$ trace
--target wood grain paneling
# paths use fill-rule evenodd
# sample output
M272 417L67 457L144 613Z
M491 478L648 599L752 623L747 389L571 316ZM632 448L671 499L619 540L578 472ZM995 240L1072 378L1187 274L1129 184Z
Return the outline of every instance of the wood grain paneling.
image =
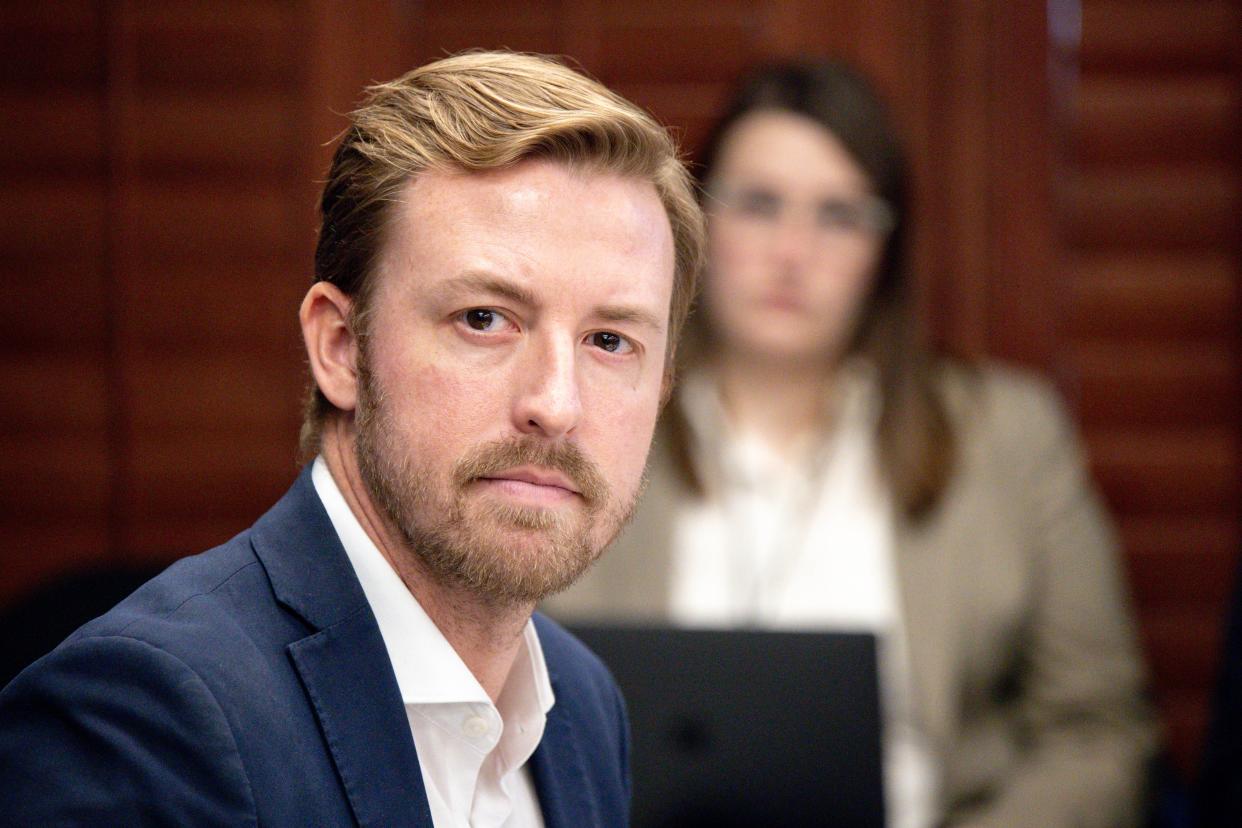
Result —
M234 92L207 94L148 95L134 111L133 138L134 163L142 175L167 179L190 176L201 179L240 178L251 176L280 180L298 171L298 157L289 150L297 146L305 125L297 122L286 95L269 90L256 93Z
M1082 6L1082 32L1062 193L1071 303L1063 352L1066 372L1074 377L1094 466L1120 522L1141 622L1173 755L1187 776L1193 775L1214 678L1220 626L1242 537L1242 430L1239 277L1242 272L1242 170L1237 153L1242 84L1237 45L1242 28L1242 3L1220 0L1162 3L1149 0L1087 0Z
M4 472L0 488L0 603L17 597L24 587L108 555L108 499L110 468L106 355L109 325L106 300L107 200L105 133L105 30L99 2L63 2L43 4L5 4L0 11L0 204L0 282L4 287L4 302L0 304L0 403L7 415L0 441Z
M225 524L233 527L211 543L219 544L257 519L256 505L269 506L281 495L297 471L292 450L295 434L280 440L267 440L233 427L189 432L185 428L169 433L152 432L134 446L132 459L136 484L124 493L128 513L135 516L126 530L126 539L165 536L160 526L164 519ZM126 544L126 551L185 554L188 540L163 549L140 548L137 542ZM158 514L160 521L147 518Z
M35 180L33 175L4 181L4 198L0 200L0 247L29 262L41 259L52 270L56 261L66 257L75 262L88 261L98 267L106 242L106 193L102 175L61 177L48 174Z
M6 3L0 14L0 54L4 66L3 85L9 91L33 90L80 95L89 91L102 92L106 74L103 46L104 20L100 3L82 0L82 2Z
M1086 0L1082 4L1082 36L1080 60L1084 73L1133 73L1170 72L1178 74L1191 74L1201 71L1215 72L1237 58L1239 8L1233 0Z
M691 158L702 148L721 108L727 99L731 86L728 82L702 83L691 82L647 83L621 80L609 85L613 89L657 115L661 122L670 127ZM698 170L692 161L692 168Z
M136 181L130 188L122 217L126 227L136 229L125 237L127 256L131 253L143 263L180 262L213 262L220 265L250 257L268 257L277 252L287 255L291 262L299 252L305 256L305 226L295 228L290 219L300 211L291 203L282 182L238 176L238 181L227 183L216 179L210 183Z
M291 414L296 413L301 386L301 376L284 362L268 358L271 347L245 349L231 345L227 348L201 349L182 348L173 353L144 350L133 354L127 377L136 387L131 410L131 423L141 434L157 439L208 432L235 433L243 442L266 441L281 433ZM295 435L290 432L277 441L289 448Z
M1149 251L1134 254L1110 252L1083 257L1073 263L1072 308L1067 331L1074 338L1117 342L1121 347L1131 343L1185 344L1199 342L1216 344L1227 343L1236 330L1240 297L1232 258L1224 251L1188 251L1180 254Z
M1188 553L1208 555L1229 560L1237 550L1232 546L1238 531L1242 530L1242 517L1221 516L1209 518L1193 515L1170 517L1145 515L1131 515L1118 519L1118 530L1133 559L1158 556L1167 551L1170 565L1179 565L1178 558ZM1226 583L1219 588L1229 588Z
M0 93L6 114L0 137L9 152L1 153L0 243L7 300L0 317L2 401L13 415L2 439L16 481L4 495L4 598L81 560L166 560L219 542L251 521L292 478L302 376L295 308L306 285L315 227L306 195L316 148L305 126L309 6L289 3L180 2L156 4L96 3L6 4L0 15L6 66ZM197 528L180 539L161 528L170 522ZM32 557L30 543L64 544Z
M91 510L82 516L68 506L51 514L15 513L5 518L5 537L4 554L5 576L0 582L0 606L8 606L22 599L35 585L97 566L107 566L116 560L110 550L106 519L101 510Z
M304 197L312 142L303 122L309 16L307 5L282 3L180 2L124 5L115 23L118 72L112 83L117 113L118 228L112 239L118 277L115 286L115 387L121 406L114 437L119 443L113 518L117 555L144 563L159 562L221 542L250 523L293 477L302 378L295 309L307 283L314 227Z
M1209 606L1201 605L1162 609L1160 613L1148 618L1143 629L1143 638L1150 656L1151 666L1156 675L1175 675L1180 677L1177 687L1181 689L1210 686L1215 676L1221 629L1220 617Z
M83 427L59 428L52 424L44 430L16 430L0 434L0 456L4 457L5 472L0 487L0 513L4 518L3 564L5 577L0 578L0 602L16 599L31 585L108 557L108 497L109 468L106 439L102 428Z
M1193 773L1199 747L1203 742L1210 713L1204 689L1212 687L1216 677L1217 655L1221 646L1221 616L1201 598L1192 603L1173 609L1166 607L1144 613L1141 640L1158 687L1156 705L1173 758L1188 777Z
M310 278L309 254L301 265L279 251L237 256L226 251L223 256L188 261L159 251L127 280L124 303L118 317L126 333L127 341L147 352L187 354L196 357L226 353L252 352L253 358L262 360L267 353L301 350L297 310ZM308 225L301 234L307 247L313 242L313 230Z
M82 349L103 348L108 324L103 304L104 282L98 263L99 250L78 249L59 257L40 256L28 258L14 255L0 262L0 282L4 287L5 302L0 302L0 348L6 354L24 353L37 360L41 354L81 353Z
M17 435L46 437L55 434L76 435L102 434L107 412L106 388L97 355L72 348L60 354L41 347L37 352L24 354L9 353L0 358L0 388L6 414L6 432Z
M1149 79L1120 75L1087 76L1079 88L1077 127L1073 139L1078 158L1085 162L1140 164L1167 162L1171 150L1185 163L1208 162L1229 156L1234 138L1231 120L1242 104L1235 82L1223 74L1179 75Z
M1229 248L1235 241L1237 229L1232 219L1238 208L1238 179L1233 167L1225 158L1213 163L1185 164L1174 147L1170 147L1166 164L1155 168L1122 167L1097 165L1082 169L1070 184L1068 225L1071 245L1078 248L1114 247L1123 249L1182 248Z
M1203 520L1188 520L1184 517L1171 520L1148 519L1141 522L1142 535L1134 524L1123 529L1122 536L1130 552L1130 578L1135 600L1150 613L1166 607L1177 608L1195 606L1207 601L1214 605L1226 601L1235 579L1234 550L1231 545L1238 531L1237 521Z
M124 23L132 28L131 49L137 87L143 91L163 90L177 95L204 89L227 90L281 90L287 102L295 101L303 91L300 85L307 57L302 40L306 9L286 2L233 2L214 0L206 2L162 2L158 4L134 3L126 6Z
M5 458L6 472L9 480L0 492L0 499L6 512L22 518L54 519L63 512L73 515L103 517L106 500L108 466L106 454L101 443L94 434L87 433L77 436L71 432L55 434L55 439L34 440L30 434L6 434L0 437L0 450ZM11 485L19 480L21 486Z
M754 25L743 21L698 21L677 25L664 21L657 25L641 25L625 23L609 26L598 56L597 71L610 84L619 82L660 83L708 83L738 76L753 62ZM696 43L700 47L693 50L684 48L685 43ZM705 60L704 55L714 55L714 60Z
M1237 357L1232 351L1213 341L1203 345L1150 342L1137 338L1133 341L1080 347L1072 356L1079 376L1079 396L1084 424L1090 429L1140 427L1176 429L1205 428L1236 421L1239 415Z
M8 88L0 94L0 111L5 115L0 120L0 146L10 150L0 156L0 173L8 180L27 176L52 177L89 176L101 174L104 163L104 104L99 94L79 91L57 92Z
M1089 428L1086 432L1095 470L1115 511L1124 516L1139 514L1225 516L1234 514L1241 491L1237 469L1238 447L1236 429L1228 424L1209 428L1145 429L1111 426L1107 429Z

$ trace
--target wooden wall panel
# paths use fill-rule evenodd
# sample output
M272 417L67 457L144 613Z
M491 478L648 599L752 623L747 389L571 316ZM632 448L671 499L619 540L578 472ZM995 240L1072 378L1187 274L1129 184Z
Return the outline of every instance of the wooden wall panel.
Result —
M1072 208L1067 218L1070 248L1087 250L1109 248L1160 250L1229 248L1235 240L1236 228L1230 220L1238 208L1237 176L1230 163L1186 164L1173 146L1166 149L1167 163L1149 168L1103 163L1081 167L1071 183L1067 199Z
M0 311L0 399L13 414L0 440L14 472L0 497L5 535L0 601L10 600L33 584L93 561L160 563L222 541L247 524L281 492L295 472L295 441L303 381L296 309L308 280L315 225L309 198L317 147L306 126L310 4L300 3L171 2L158 4L99 1L0 6L0 39L4 56L0 168L0 268L8 299Z
M1098 71L1145 72L1169 70L1179 74L1204 70L1215 74L1237 60L1238 10L1235 0L1180 0L1173 2L1158 0L1085 0L1081 5L1082 38L1079 60L1086 75Z
M6 412L6 425L0 436L0 457L4 458L0 497L3 537L0 603L13 599L26 585L106 557L108 553L110 458L107 354L109 343L107 288L108 177L105 162L105 26L96 3L63 2L52 4L6 4L0 11L0 146L0 282L4 287L4 302L0 304L0 404Z
M1157 696L1175 760L1187 775L1193 775L1215 674L1219 633L1242 537L1242 427L1239 282L1242 271L1242 167L1237 154L1242 83L1237 47L1242 30L1242 2L1203 0L1174 4L1139 0L1086 0L1082 6L1082 38L1074 59L1080 74L1072 95L1072 119L1060 193L1068 268L1064 285L1071 304L1061 354L1064 374L1072 378L1096 471L1120 525Z
M1160 163L1167 160L1169 149L1175 146L1182 163L1210 163L1227 157L1234 139L1231 121L1241 102L1236 84L1225 74L1189 74L1143 79L1128 76L1098 75L1091 71L1083 80L1078 91L1081 119L1076 138L1076 154L1081 161L1144 163Z
M1073 263L1073 312L1068 331L1079 338L1090 335L1122 341L1226 342L1236 328L1237 280L1233 258L1224 250L1147 252L1115 251L1099 255L1080 255Z
M118 431L123 447L117 473L123 487L114 514L119 555L145 563L163 561L222 540L251 523L263 503L276 499L294 474L299 391L297 304L309 280L309 243L313 238L297 183L306 174L301 115L305 9L289 3L217 3L122 4L115 19L118 72L112 88L119 101L117 169L121 228L116 236L117 296L116 332L122 418Z

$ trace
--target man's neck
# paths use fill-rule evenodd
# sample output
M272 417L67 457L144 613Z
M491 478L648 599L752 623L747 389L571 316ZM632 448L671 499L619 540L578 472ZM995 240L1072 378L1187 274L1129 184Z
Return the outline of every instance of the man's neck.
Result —
M325 421L320 452L347 504L366 533L492 700L497 701L522 643L522 634L534 606L500 606L459 586L444 584L430 573L421 559L377 506L360 474L352 426L341 417Z

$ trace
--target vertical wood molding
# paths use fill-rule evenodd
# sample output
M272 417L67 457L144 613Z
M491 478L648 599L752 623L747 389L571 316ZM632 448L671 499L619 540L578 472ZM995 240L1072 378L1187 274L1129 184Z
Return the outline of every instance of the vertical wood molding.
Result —
M117 561L125 561L130 522L126 496L133 482L131 424L127 403L128 379L125 368L128 347L121 324L125 295L124 274L132 259L130 229L127 219L131 201L130 189L134 170L133 150L129 130L133 109L134 81L136 75L131 0L101 3L105 36L105 146L106 180L104 294L106 299L108 460L108 558Z
M1051 373L1057 368L1060 313L1055 298L1064 295L1067 275L1057 251L1052 186L1052 110L1049 88L1050 54L1046 12L1042 4L1001 2L994 5L990 43L991 83L990 176L993 182L990 225L988 229L990 265L988 352Z
M1055 258L1054 207L1051 197L1051 144L1046 19L1041 5L964 0L928 1L910 18L921 22L923 43L909 71L927 73L922 91L914 81L903 92L922 96L922 103L911 107L920 134L915 137L916 193L921 228L914 253L921 283L920 303L936 339L950 351L968 358L996 357L1052 372L1056 365L1057 310L1053 301L1062 275Z
M358 105L363 88L373 83L389 80L414 67L409 55L405 38L409 30L417 30L416 19L422 3L387 0L305 0L304 16L307 20L303 99L308 124L309 158L305 161L309 173L307 195L312 206L322 188L322 179L329 166L337 135L348 123L347 115Z
M602 21L605 7L602 0L562 0L559 30L557 34L561 51L579 65L596 74L602 61L603 41L604 36Z
M940 9L931 16L931 59L936 71L929 91L933 116L926 137L931 164L922 173L928 177L931 200L923 211L935 256L931 296L932 327L951 351L972 359L988 355L988 279L992 275L988 236L992 187L988 154L992 128L989 94L992 70L988 45L994 4L960 0L947 0L942 5L929 0Z
M1236 150L1242 147L1242 59L1235 51L1233 65L1233 84L1235 104L1228 130L1230 136L1229 145L1236 148L1232 155L1235 173L1233 262L1234 266L1232 318L1240 323L1234 326L1233 347L1233 356L1236 368L1235 403L1242 401L1242 153ZM1235 431L1235 457L1237 461L1237 491L1242 492L1242 422L1238 422ZM1234 25L1233 44L1242 43L1242 0L1233 0L1232 5ZM1242 497L1238 497L1235 514L1242 527ZM1242 565L1242 542L1234 556ZM1233 598L1237 601L1242 601L1241 595Z
M809 56L830 56L862 63L859 36L866 11L860 4L851 0L788 0L784 2L767 3L762 6L759 41L756 45L759 52L768 58L795 58Z

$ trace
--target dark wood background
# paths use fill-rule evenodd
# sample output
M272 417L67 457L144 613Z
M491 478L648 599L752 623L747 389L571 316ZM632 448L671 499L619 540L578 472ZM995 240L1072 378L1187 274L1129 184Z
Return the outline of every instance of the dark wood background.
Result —
M317 189L335 136L363 85L462 47L502 47L563 54L654 112L696 148L736 73L760 58L806 54L844 56L868 70L891 99L917 168L919 303L930 336L959 353L1021 362L1055 377L1080 419L1099 480L1118 520L1160 708L1179 767L1192 771L1205 722L1223 612L1242 538L1242 447L1239 283L1242 270L1242 0L1048 0L769 0L451 2L308 0L132 2L126 0L0 2L0 395L5 425L0 430L0 607L58 576L98 564L158 565L222 541L251 522L293 479L303 363L295 309L310 280Z

